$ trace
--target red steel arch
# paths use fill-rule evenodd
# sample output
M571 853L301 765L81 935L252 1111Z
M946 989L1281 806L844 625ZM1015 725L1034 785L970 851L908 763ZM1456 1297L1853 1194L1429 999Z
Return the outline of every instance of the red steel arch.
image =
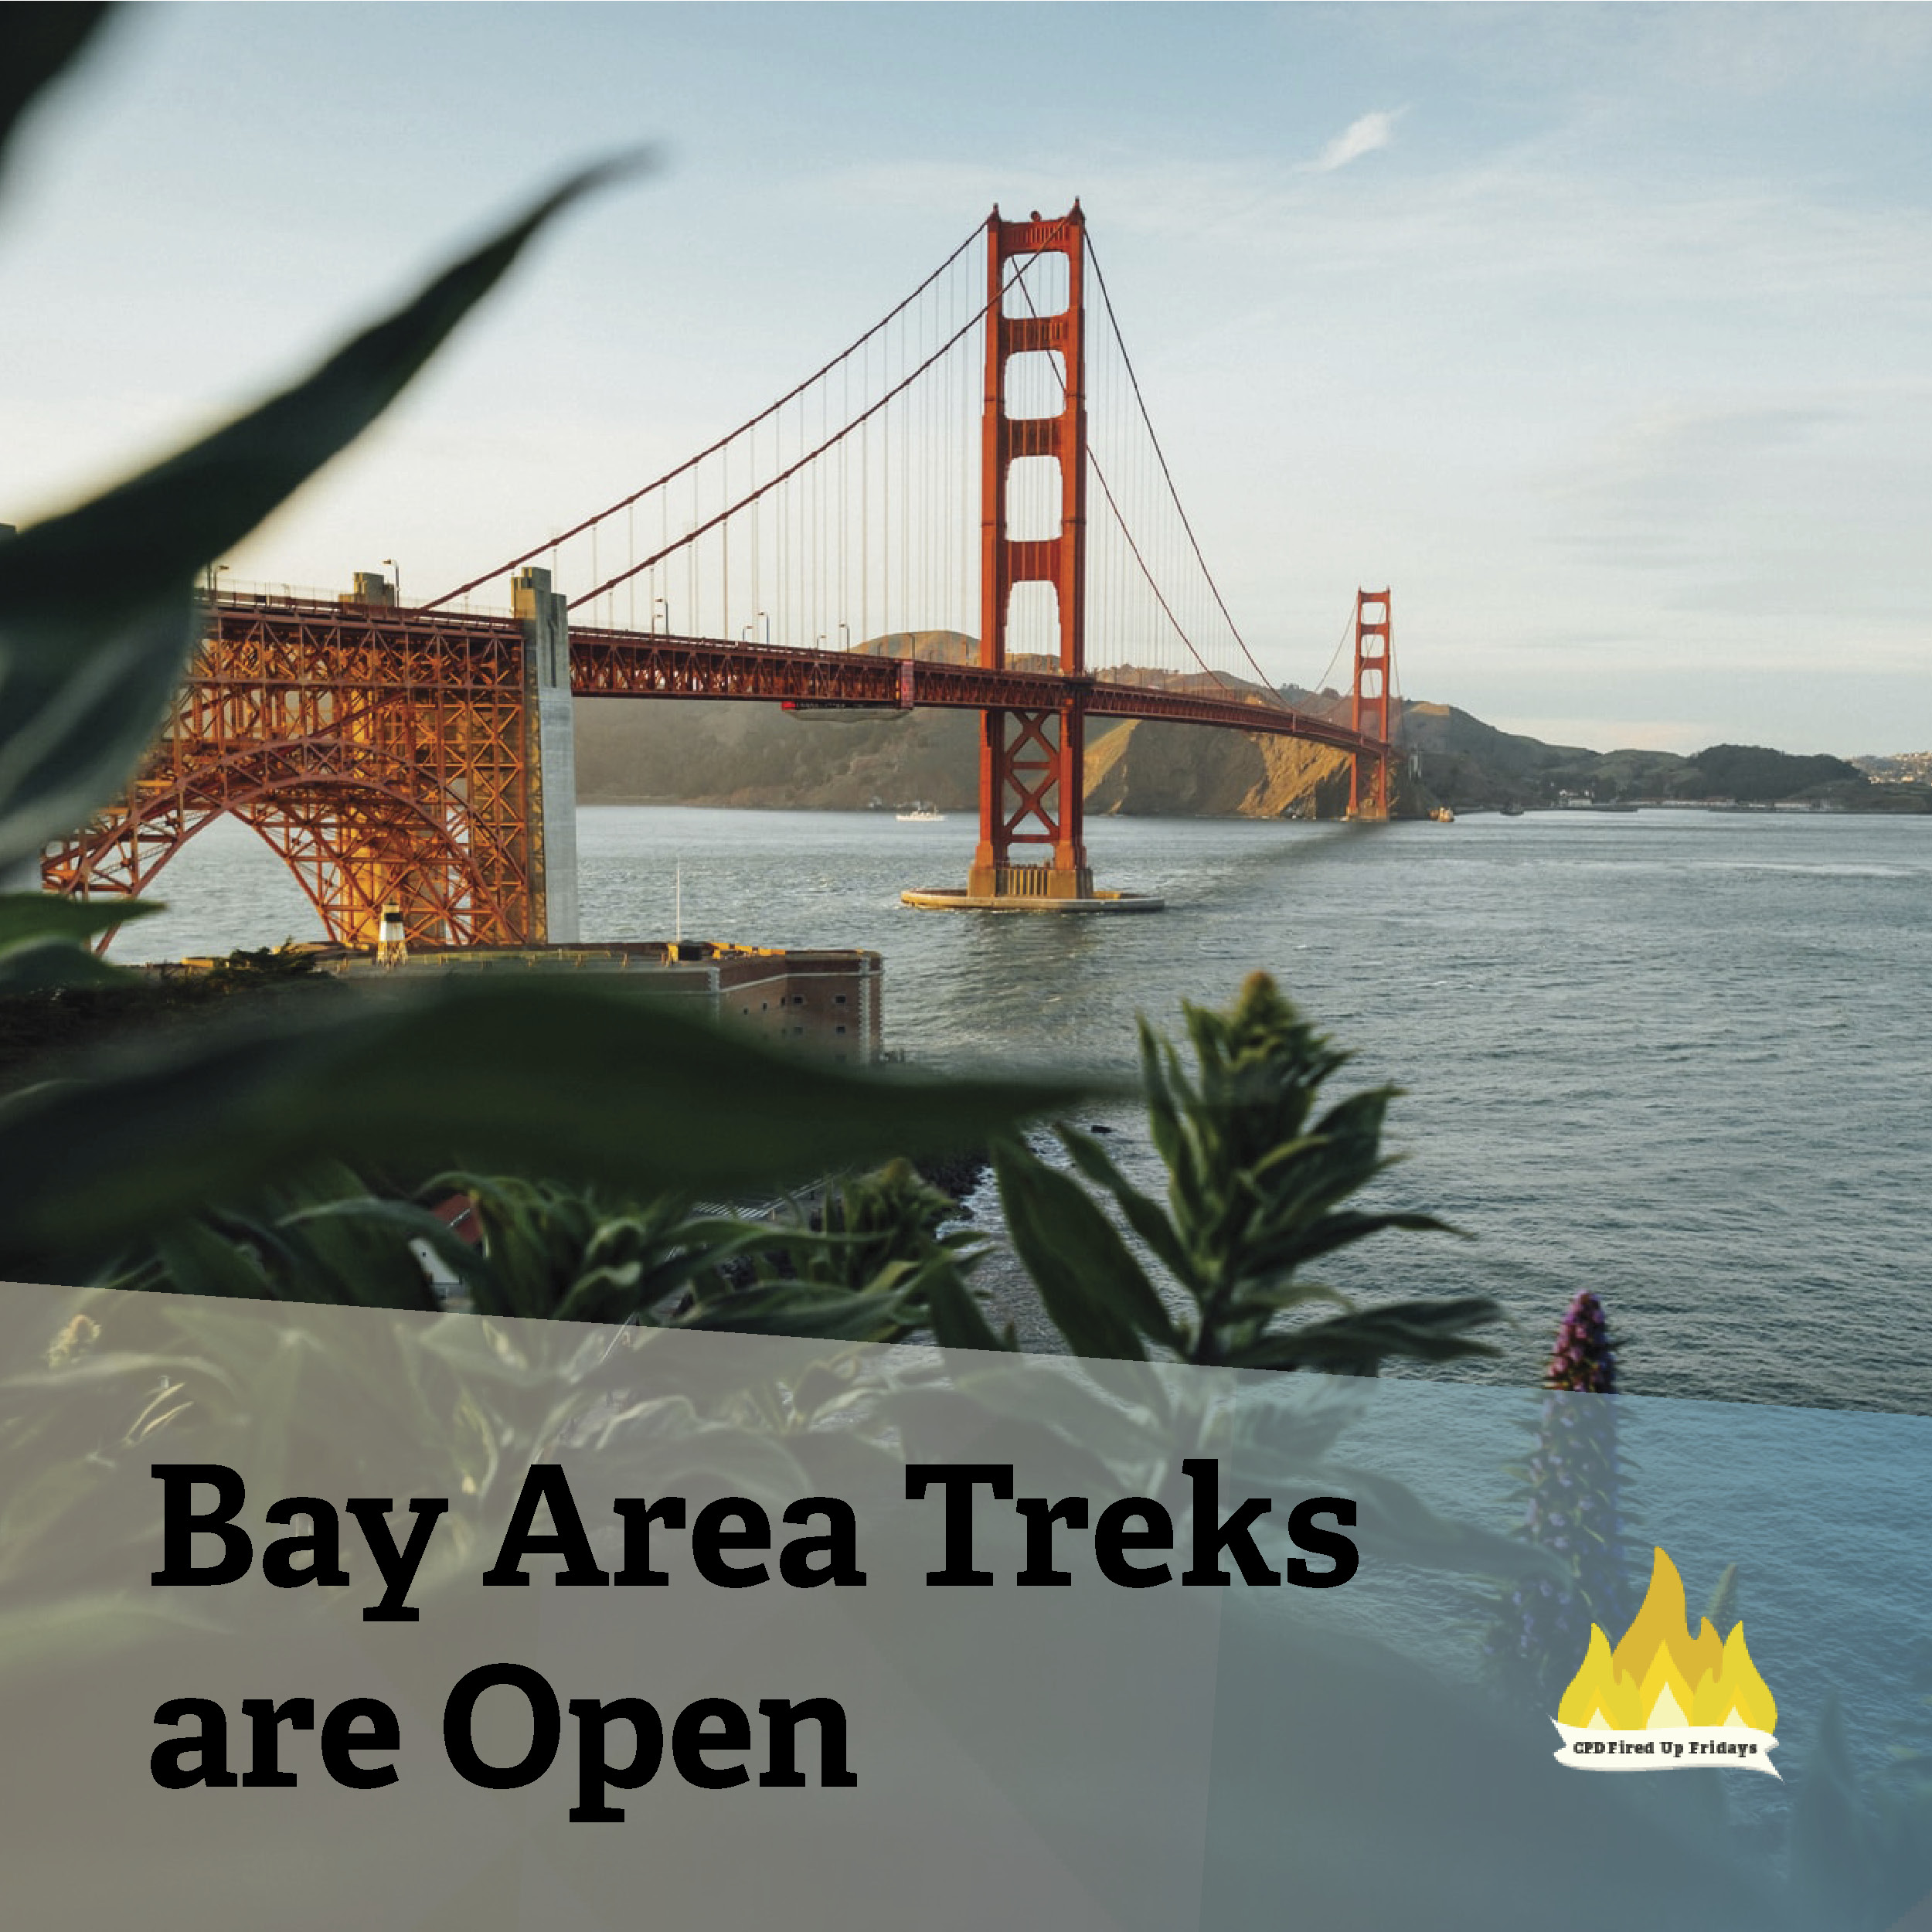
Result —
M385 606L262 598L225 601L210 610L209 631L155 749L128 794L44 858L43 879L50 889L97 896L141 892L212 817L230 811L250 825L288 862L333 937L351 946L373 944L384 903L399 903L412 940L457 944L511 943L544 936L541 883L531 855L541 807L522 630L515 621L403 612Z

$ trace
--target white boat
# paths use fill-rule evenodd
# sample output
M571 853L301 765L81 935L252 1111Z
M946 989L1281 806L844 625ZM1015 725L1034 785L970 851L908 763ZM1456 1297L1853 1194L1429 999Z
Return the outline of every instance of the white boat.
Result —
M946 816L927 803L917 803L910 809L899 811L896 815L900 822L943 822Z

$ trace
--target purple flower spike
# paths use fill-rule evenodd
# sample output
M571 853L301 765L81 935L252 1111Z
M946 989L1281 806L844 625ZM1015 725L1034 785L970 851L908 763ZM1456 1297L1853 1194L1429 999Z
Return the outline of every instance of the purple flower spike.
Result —
M1577 1294L1560 1328L1545 1379L1545 1386L1549 1389L1598 1393L1614 1393L1616 1385L1615 1358L1602 1304L1595 1293L1587 1290Z

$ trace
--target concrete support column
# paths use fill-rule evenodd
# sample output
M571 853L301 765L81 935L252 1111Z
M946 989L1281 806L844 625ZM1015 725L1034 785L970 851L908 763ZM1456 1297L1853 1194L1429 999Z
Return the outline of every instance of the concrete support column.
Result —
M579 940L574 733L566 599L553 589L549 570L527 566L512 580L512 608L522 624L525 652L526 742L531 813L529 832L535 940L567 944Z

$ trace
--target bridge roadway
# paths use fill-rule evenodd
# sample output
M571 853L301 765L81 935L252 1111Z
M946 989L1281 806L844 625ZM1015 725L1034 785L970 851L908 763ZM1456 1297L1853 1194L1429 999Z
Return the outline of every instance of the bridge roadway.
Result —
M1094 674L1072 678L1048 672L1008 669L573 626L570 637L573 691L578 696L766 699L911 709L921 707L1049 710L1065 704L1070 690L1084 691L1088 716L1165 720L1299 737L1348 752L1382 755L1389 749L1381 740L1315 716L1236 695L1215 696L1108 680Z
M1392 746L1345 724L1230 690L1215 694L1033 669L1002 668L575 624L570 630L572 692L582 696L791 702L908 709L924 707L1043 712L1061 708L1070 690L1084 690L1087 716L1167 721L1295 737L1352 753L1389 757ZM345 661L376 638L394 656L384 684L410 663L499 683L481 665L522 645L521 621L508 614L420 611L302 596L225 593L213 601L212 630L225 651L220 682L253 685L266 657L281 658L281 675L268 673L267 685L285 683L291 658L308 665L338 652ZM310 668L296 682L312 688L317 669Z
M971 665L573 624L570 631L573 694L581 696L709 699L915 709L922 707L1043 711L1061 708L1071 689L1084 691L1089 716L1155 719L1297 737L1346 752L1386 756L1390 748L1380 740L1319 716L1237 695L1181 691L1088 674L1071 679L1055 672ZM303 597L228 594L217 600L216 627L224 642L243 646L265 621L305 633L313 646L345 632L372 629L403 647L434 639L477 646L520 645L521 624L511 616L339 604Z

